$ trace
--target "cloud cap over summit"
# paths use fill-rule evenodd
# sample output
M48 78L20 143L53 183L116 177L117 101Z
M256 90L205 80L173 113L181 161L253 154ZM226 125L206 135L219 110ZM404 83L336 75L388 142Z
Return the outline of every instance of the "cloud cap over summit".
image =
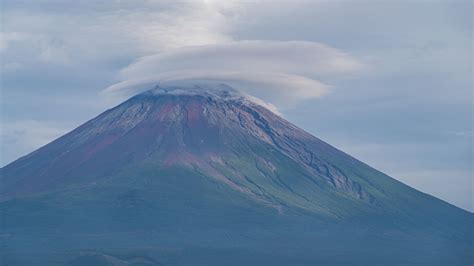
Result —
M154 83L184 80L204 80L228 83L250 94L265 100L280 107L287 107L299 101L320 97L329 92L331 87L330 83L331 77L352 75L365 69L365 65L350 55L336 49L320 43L300 41L241 41L214 45L187 47L172 50L154 55L144 57L122 70L120 76L123 81L108 88L102 93L106 94L123 93L127 95L135 93Z

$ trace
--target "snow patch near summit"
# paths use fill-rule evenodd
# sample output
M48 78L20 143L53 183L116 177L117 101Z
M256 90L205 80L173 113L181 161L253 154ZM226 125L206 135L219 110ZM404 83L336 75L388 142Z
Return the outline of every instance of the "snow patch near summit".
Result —
M151 95L155 96L166 95L201 95L218 100L225 100L240 101L254 104L262 106L279 115L282 116L281 112L277 108L276 106L261 99L248 94L234 88L224 83L218 83L211 81L175 81L171 82L168 82L157 85L152 89L141 93L143 95Z

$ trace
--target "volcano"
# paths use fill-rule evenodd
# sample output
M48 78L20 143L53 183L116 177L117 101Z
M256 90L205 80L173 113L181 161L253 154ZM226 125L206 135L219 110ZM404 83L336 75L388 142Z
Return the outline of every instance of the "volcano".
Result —
M0 169L0 265L472 265L472 214L412 188L374 169L295 126L248 96L222 84L195 85L161 85L138 95L107 111L47 145Z

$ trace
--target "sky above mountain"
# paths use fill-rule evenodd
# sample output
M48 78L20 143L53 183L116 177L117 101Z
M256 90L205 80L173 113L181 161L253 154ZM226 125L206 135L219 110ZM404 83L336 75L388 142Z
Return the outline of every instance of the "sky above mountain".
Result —
M177 3L169 1L15 1L3 0L1 6L0 56L1 60L1 166L41 146L153 83L178 80L211 80L228 83L275 106L282 115L307 131L401 181L466 209L472 210L472 137L472 3L468 1L419 1L415 2L373 1L284 1L280 2L194 1Z

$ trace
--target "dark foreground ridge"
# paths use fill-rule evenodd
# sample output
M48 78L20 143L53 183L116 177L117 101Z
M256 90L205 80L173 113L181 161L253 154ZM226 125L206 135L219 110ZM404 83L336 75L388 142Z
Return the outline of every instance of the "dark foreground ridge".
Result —
M208 85L162 86L138 95L107 111L40 149L0 169L0 265L317 265L472 265L472 214L407 186L376 170L307 133L257 103L253 99L226 86Z

